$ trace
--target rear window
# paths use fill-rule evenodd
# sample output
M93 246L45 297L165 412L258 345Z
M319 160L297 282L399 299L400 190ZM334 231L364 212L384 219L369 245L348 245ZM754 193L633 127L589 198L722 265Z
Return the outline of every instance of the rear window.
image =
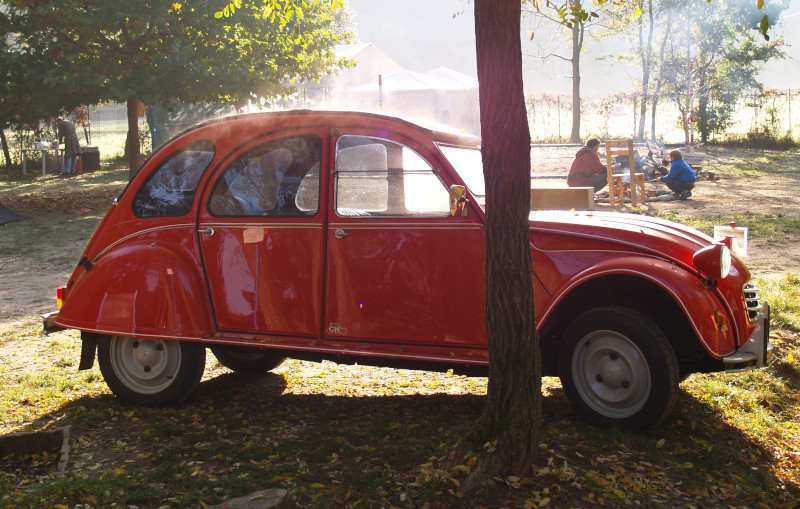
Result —
M200 140L184 147L161 163L151 174L147 181L141 187L133 200L133 212L140 217L152 217L181 216L187 214L191 209L200 179L214 157L214 144L208 140Z

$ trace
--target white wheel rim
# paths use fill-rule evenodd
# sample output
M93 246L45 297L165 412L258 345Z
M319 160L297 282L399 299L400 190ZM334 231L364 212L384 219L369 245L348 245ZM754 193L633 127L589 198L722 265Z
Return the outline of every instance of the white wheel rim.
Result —
M624 418L632 416L644 406L650 394L651 378L649 367L643 354L633 341L618 332L603 330L592 332L580 340L575 349L571 365L572 373L576 388L582 399L593 410L609 418Z
M115 336L111 339L110 348L110 359L114 372L123 384L134 392L141 394L154 394L163 391L173 383L181 364L181 350L177 341L168 341Z

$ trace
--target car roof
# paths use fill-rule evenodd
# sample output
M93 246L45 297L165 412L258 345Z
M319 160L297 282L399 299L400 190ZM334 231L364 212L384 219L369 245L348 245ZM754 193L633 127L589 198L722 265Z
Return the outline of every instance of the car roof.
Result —
M275 122L282 119L291 118L303 118L303 123L308 123L312 119L326 125L335 126L345 126L359 120L367 120L374 125L378 121L385 121L397 123L419 131L434 141L449 144L476 147L480 147L480 138L448 125L425 120L414 120L371 112L353 111L319 110L298 109L260 112L241 113L219 117L202 122L186 129L167 140L160 148L165 147L178 138L188 133L201 128L217 124L249 119L256 119L261 118L268 122Z

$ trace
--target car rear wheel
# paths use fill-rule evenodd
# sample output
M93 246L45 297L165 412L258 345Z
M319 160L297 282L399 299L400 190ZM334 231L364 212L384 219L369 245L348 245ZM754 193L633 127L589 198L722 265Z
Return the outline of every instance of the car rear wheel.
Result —
M98 359L100 368L106 382L116 396L123 400L134 404L146 406L167 406L181 403L189 397L199 384L205 365L205 348L201 345L182 341L113 336L98 343Z
M239 347L211 347L211 351L220 363L224 366L236 372L263 374L277 367L285 360L285 356L276 351L255 348Z
M680 377L676 358L671 346L662 331L645 315L629 308L609 306L591 310L578 317L565 331L559 351L559 371L565 392L576 410L591 423L603 427L615 426L636 429L645 429L658 423L669 413L676 401Z

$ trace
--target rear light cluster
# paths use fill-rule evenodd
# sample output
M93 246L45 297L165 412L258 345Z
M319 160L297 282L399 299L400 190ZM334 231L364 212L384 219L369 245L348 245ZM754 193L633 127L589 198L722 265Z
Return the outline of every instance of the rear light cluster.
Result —
M64 287L60 287L56 289L57 297L57 304L58 308L62 308L64 299L65 295L65 292L66 288Z
M756 286L750 283L746 283L743 288L743 294L749 320L753 322L757 321L759 312L761 311L762 307Z

